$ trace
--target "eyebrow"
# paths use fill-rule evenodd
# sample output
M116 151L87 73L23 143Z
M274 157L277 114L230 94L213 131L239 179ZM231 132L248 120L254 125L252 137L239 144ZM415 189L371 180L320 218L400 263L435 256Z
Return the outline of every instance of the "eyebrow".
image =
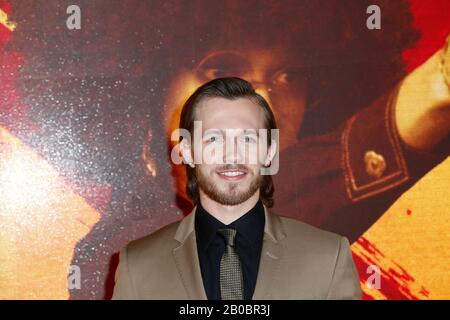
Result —
M212 128L214 129L208 129L204 132L208 134L211 133L215 133L219 132L223 135L225 135L226 131L222 129L218 129ZM243 129L243 132L244 134L249 133L256 133L257 136L259 136L259 130L253 129Z
M244 129L244 133L256 133L257 136L259 136L259 130L251 129Z

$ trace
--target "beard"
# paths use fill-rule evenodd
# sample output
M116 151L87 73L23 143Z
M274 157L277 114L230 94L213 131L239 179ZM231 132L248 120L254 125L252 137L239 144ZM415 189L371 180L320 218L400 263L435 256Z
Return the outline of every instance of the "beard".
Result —
M222 205L232 206L240 204L244 202L250 198L261 186L263 180L261 175L254 176L250 183L250 186L246 190L240 191L239 188L239 182L229 182L229 183L225 191L220 190L214 182L211 182L211 179L200 170L199 171L198 166L195 168L195 172L197 179L198 187L211 199L216 202Z

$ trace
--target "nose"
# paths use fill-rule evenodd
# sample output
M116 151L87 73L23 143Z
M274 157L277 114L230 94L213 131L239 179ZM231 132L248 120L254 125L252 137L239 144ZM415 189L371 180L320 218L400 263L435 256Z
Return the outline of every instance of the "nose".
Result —
M224 145L224 157L223 162L226 164L243 164L243 156L239 147L238 148L237 138L238 137L234 136L227 139Z

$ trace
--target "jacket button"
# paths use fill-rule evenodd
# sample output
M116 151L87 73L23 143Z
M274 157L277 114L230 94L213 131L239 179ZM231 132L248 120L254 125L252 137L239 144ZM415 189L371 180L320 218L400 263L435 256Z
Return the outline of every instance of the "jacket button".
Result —
M368 175L374 178L378 178L382 176L386 169L386 162L384 158L381 154L379 154L372 150L365 152L364 158L366 171Z

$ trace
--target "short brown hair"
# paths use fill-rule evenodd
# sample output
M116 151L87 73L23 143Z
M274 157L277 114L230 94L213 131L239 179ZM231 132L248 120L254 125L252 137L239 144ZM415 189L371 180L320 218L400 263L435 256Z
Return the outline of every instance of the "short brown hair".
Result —
M207 98L221 97L230 100L241 98L247 98L252 100L258 104L264 111L264 125L268 132L268 144L270 147L272 141L271 132L272 129L277 129L276 121L273 113L267 101L259 94L255 90L249 82L237 77L227 77L225 78L219 78L209 81L198 88L187 100L183 106L180 117L179 128L187 130L193 137L193 130L196 112L196 109L201 101ZM274 203L273 197L274 191L273 181L271 175L263 175L262 182L260 189L260 198L266 207L272 207ZM199 189L194 169L185 164L187 178L186 193L196 206L199 200Z

